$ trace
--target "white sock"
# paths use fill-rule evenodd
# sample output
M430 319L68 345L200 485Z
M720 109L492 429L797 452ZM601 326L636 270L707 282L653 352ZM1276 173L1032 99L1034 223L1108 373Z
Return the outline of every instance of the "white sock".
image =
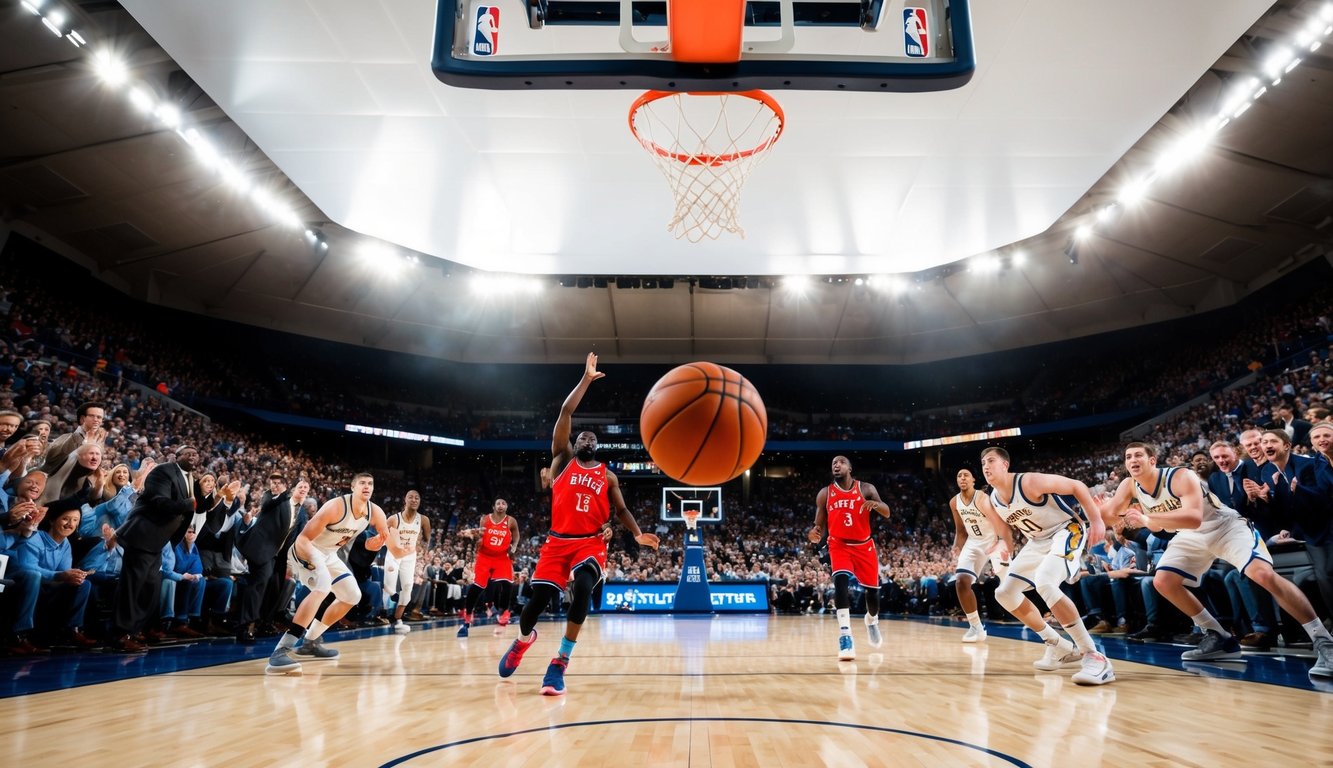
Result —
M305 636L306 642L317 641L329 626L315 618L310 625Z
M1047 624L1037 633L1045 643L1052 645L1058 644L1058 642L1062 639L1058 632Z
M982 629L982 624L978 612L966 613L966 618L968 622L973 628Z
M850 609L846 608L841 608L836 611L840 632L844 635L850 635Z
M1321 638L1326 638L1333 639L1328 630L1318 618L1316 618L1302 625L1313 641L1317 641Z
M1096 652L1096 647L1089 633L1081 620L1076 619L1073 625L1062 625L1073 640L1077 648L1084 653L1092 653Z
M1205 608L1199 613L1191 618L1193 623L1200 628L1204 630L1212 630L1219 633L1224 639L1231 636L1213 616Z

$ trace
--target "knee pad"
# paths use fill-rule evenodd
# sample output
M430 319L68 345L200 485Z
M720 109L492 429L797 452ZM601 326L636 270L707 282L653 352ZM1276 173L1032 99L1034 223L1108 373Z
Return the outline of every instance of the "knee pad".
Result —
M996 590L995 597L998 603L1007 611L1012 613L1022 604L1024 591L1027 584L1015 578L1005 578Z
M341 602L355 606L361 602L362 593L354 577L348 576L337 580L332 584L331 593Z
M1052 609L1061 600L1066 598L1058 583L1044 583L1038 585L1036 590L1048 607Z

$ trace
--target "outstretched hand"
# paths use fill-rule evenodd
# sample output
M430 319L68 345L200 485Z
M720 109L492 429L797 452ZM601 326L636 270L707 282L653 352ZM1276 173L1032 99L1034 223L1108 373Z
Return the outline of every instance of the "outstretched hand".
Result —
M585 365L585 369L584 378L591 382L601 378L605 376L605 374L597 370L598 355L595 353L590 352L587 357Z
M660 542L659 538L656 534L642 533L634 538L638 544L654 549L658 549Z
M817 526L811 528L807 534L807 539L812 543L819 543L823 538L823 530Z

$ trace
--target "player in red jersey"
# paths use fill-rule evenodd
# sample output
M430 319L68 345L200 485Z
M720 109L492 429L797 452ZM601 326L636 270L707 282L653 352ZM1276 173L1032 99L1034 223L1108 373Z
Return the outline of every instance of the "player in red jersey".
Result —
M815 524L808 534L810 542L820 543L827 529L829 554L835 583L835 603L840 630L839 660L853 660L855 656L850 627L849 581L854 576L865 590L866 608L865 621L871 646L879 647L883 641L878 625L879 603L879 566L877 549L871 535L869 515L873 512L887 518L890 514L889 506L882 500L872 484L853 479L851 462L844 456L835 456L832 463L833 482L817 494Z
M592 592L604 576L606 542L612 534L609 524L611 509L640 545L656 548L660 542L655 534L643 534L624 502L616 476L596 460L597 438L592 432L582 431L571 445L572 415L592 382L606 375L597 371L597 354L589 353L581 380L565 399L554 428L552 442L552 526L532 576L532 596L520 614L520 635L499 662L500 677L511 677L537 636L535 624L549 602L558 600L567 583L572 582L571 599L565 634L556 657L550 662L540 690L543 695L562 695L565 691L564 672L589 609Z
M489 584L494 584L493 591L495 604L501 612L498 619L499 627L507 626L511 615L509 609L513 579L513 557L517 549L519 538L518 526L515 518L507 514L508 504L505 499L497 498L489 515L483 516L479 527L460 531L459 536L479 540L474 568L474 581L466 594L462 623L457 633L457 637L467 637L479 601Z

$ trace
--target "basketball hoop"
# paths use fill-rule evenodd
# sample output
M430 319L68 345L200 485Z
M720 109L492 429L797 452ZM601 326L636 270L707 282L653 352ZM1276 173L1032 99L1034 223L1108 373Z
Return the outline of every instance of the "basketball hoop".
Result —
M761 163L781 134L786 117L777 101L764 91L682 93L651 90L638 97L629 110L629 126L634 136L648 152L668 182L677 206L667 228L676 237L698 242L705 237L716 239L725 231L745 236L738 220L739 194L750 173Z
M682 512L682 516L686 524L687 530L693 530L697 529L697 523L702 511L698 509L684 509Z

